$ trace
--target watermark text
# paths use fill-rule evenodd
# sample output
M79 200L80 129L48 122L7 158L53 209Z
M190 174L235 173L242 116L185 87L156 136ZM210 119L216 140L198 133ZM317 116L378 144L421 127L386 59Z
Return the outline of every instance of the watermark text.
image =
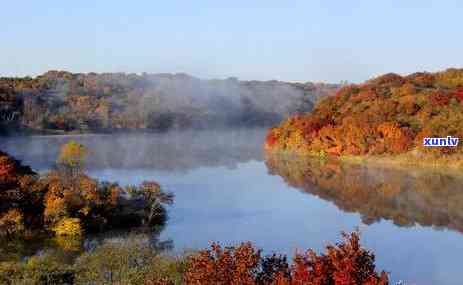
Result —
M445 146L446 147L454 147L458 146L459 142L459 138L454 137L450 136L445 137L447 138L429 138L427 137L423 139L423 145L427 147L441 147Z

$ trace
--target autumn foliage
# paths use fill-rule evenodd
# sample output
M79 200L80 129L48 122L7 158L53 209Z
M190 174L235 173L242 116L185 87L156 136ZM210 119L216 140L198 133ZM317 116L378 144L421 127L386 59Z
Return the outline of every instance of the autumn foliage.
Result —
M139 186L129 186L124 188L115 183L101 182L86 175L84 167L87 150L84 146L74 141L70 141L62 147L57 163L56 168L43 175L38 175L7 154L0 151L0 236L22 235L26 232L45 231L58 236L66 236L79 237L87 231L93 232L118 227L149 226L164 223L166 216L164 205L173 203L173 195L162 191L160 185L155 182L144 182Z
M324 254L317 254L312 249L304 253L297 253L293 259L293 263L289 266L285 256L277 255L262 257L260 250L256 250L250 243L244 243L236 247L229 247L223 248L217 244L212 244L211 249L202 250L189 258L185 278L186 284L257 285L301 285L305 284L312 285L356 285L360 284L367 285L383 285L388 284L388 276L384 271L380 273L376 272L374 254L360 246L358 231L351 234L343 234L343 241L334 245L328 245Z
M241 285L255 284L255 277L258 271L259 262L261 258L260 251L254 249L250 243L245 243L235 248L231 247L223 248L218 244L212 244L211 250L204 250L195 255L190 258L190 265L186 274L187 284L243 284Z
M277 81L240 81L235 78L220 80L203 80L184 74L158 74L90 73L86 74L61 71L51 71L33 78L0 78L0 132L35 131L56 133L75 132L112 132L120 130L166 131L172 129L249 126L267 126L277 123L287 116L311 109L314 101L338 89L338 84L309 83L289 83Z
M463 153L463 147L441 148L423 148L423 137L445 137L450 136L463 138L463 69L449 69L443 72L435 73L416 73L405 77L395 74L387 74L358 85L352 85L342 88L335 96L329 97L319 103L311 114L294 116L285 121L279 126L269 130L266 141L265 148L270 151L287 151L304 154L361 155L401 154L414 150L425 153L448 154Z
M153 240L146 234L131 234L125 238L105 240L94 248L79 255L70 264L60 252L45 250L21 261L5 262L0 260L0 283L8 285L19 284L114 284L175 285L179 284L200 285L274 285L381 285L389 284L386 272L377 272L374 265L375 257L373 253L363 248L359 243L359 232L343 235L343 241L336 244L327 246L324 254L317 254L312 250L296 254L292 262L288 263L286 256L275 254L265 256L248 241L236 247L223 247L215 242L210 248L179 256L172 256L163 252L162 242L153 244Z
M25 228L25 224L33 224L38 221L35 216L42 207L34 207L34 202L41 198L40 187L32 187L37 178L36 174L28 167L22 166L20 162L11 157L7 154L0 151L0 234L8 236L23 232Z

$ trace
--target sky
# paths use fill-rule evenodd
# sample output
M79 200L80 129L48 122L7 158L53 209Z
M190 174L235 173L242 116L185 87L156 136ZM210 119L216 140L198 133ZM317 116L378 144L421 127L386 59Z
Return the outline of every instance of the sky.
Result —
M434 71L463 66L463 0L373 0L267 1L250 0L219 1L215 0L177 1L135 0L131 1L81 0L77 1L33 0L2 1L0 11L0 76L34 76L50 70L67 70L73 72L85 72L172 73L183 72L202 78L218 78L237 77L244 80L320 81L337 83L341 81L360 82L387 72L406 74L418 71Z

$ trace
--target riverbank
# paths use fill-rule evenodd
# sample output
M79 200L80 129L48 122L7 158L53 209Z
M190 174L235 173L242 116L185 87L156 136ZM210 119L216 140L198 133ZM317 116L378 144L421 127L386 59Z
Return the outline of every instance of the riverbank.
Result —
M325 152L316 153L314 152L306 152L302 153L285 150L273 150L265 149L265 155L276 155L285 157L310 158L325 160L337 160L341 162L390 168L400 170L408 171L412 168L420 170L427 170L437 172L444 172L448 174L459 175L463 175L463 156L458 154L452 155L444 155L426 154L414 152L408 152L403 154L395 155L344 155L338 156L326 154Z
M406 170L412 167L418 168L426 170L449 172L460 175L463 175L463 156L459 155L446 156L444 155L439 156L433 155L418 155L411 152L398 155L376 156L371 156L367 155L363 156L358 156L344 155L339 157L340 160L351 163L375 165L386 166Z

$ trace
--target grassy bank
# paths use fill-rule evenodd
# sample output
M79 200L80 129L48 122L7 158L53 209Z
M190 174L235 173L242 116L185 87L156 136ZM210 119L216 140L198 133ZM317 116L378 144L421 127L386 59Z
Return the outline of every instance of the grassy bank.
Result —
M42 250L36 254L28 257L15 260L4 261L0 260L0 284L126 284L183 284L183 275L187 259L187 255L176 256L167 254L162 249L158 248L159 244L152 244L148 235L130 234L125 237L115 237L107 239L93 249L88 249L81 254L82 241L70 239L60 243L61 247ZM78 246L67 246L74 243Z
M410 170L410 168L448 173L458 175L463 175L463 155L459 154L449 155L427 154L413 151L397 155L344 155L338 156L334 155L330 155L325 152L294 152L289 150L273 149L265 148L265 155L275 155L295 159L312 158L326 160L338 160L342 162L392 168L400 170Z
M461 155L444 156L430 155L417 155L412 152L398 155L376 156L371 156L367 155L363 156L358 156L342 155L339 159L346 162L353 163L375 165L397 168L406 170L411 167L418 168L427 169L435 171L439 171L450 172L456 174L463 175L463 156Z

